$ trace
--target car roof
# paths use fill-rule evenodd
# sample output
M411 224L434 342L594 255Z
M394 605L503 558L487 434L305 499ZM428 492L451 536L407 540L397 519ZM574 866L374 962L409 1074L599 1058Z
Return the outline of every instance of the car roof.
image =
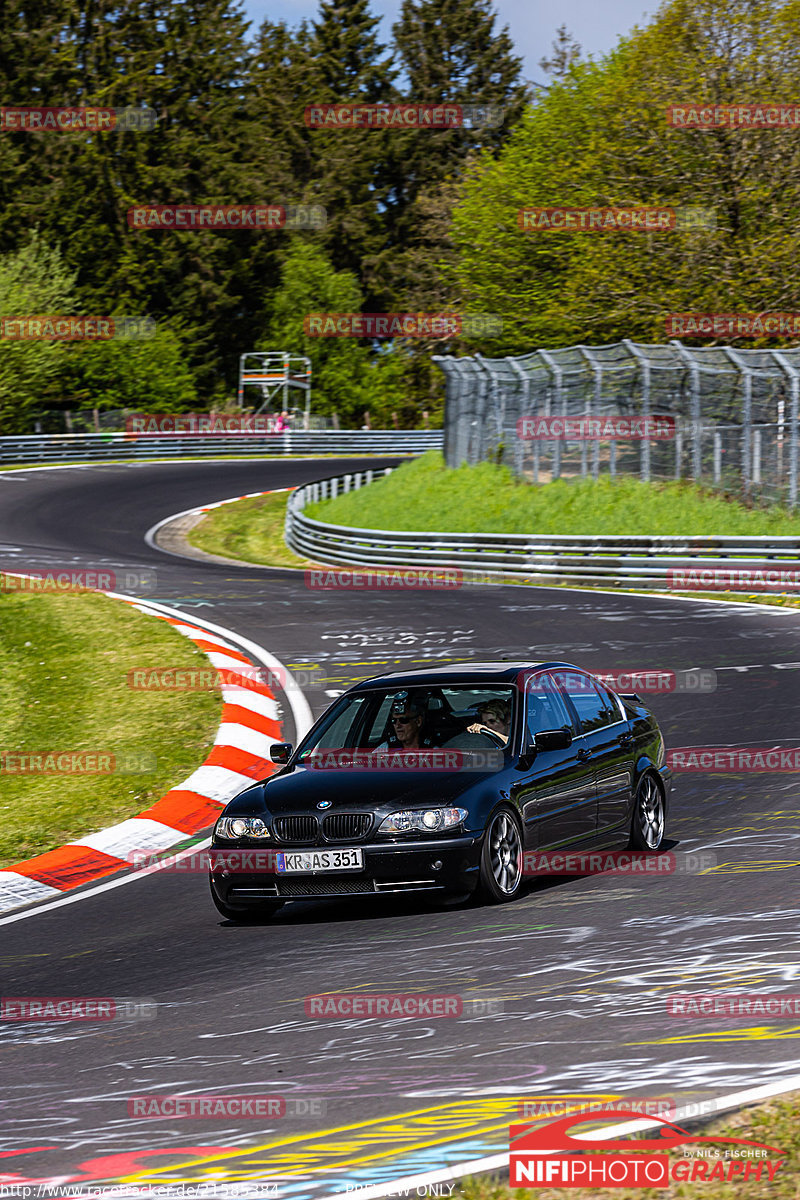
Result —
M565 662L536 662L516 660L512 662L504 661L465 663L426 669L377 675L359 682L347 691L352 692L371 690L384 685L390 687L413 687L442 685L497 684L514 685L520 672L558 668L585 673L584 669Z

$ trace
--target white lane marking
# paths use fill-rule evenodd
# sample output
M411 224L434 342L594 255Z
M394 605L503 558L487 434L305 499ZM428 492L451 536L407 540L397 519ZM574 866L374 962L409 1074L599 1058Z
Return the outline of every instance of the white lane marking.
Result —
M438 1170L401 1177L385 1183L358 1189L358 1200L379 1200L383 1197L403 1192L407 1195L414 1189L421 1188L479 1172L507 1171L509 1167L509 1151L463 1162ZM800 1075L794 1075L779 1082L758 1086L722 1097L713 1102L715 1113L729 1111L757 1101L784 1094L800 1088ZM580 1136L605 1140L636 1132L663 1127L659 1121L639 1118ZM691 1105L676 1111L673 1123L680 1124L682 1120L697 1115ZM635 1150L636 1142L631 1141L631 1148ZM144 1196L145 1192L140 1190L139 1195Z
M200 850L207 848L210 844L210 837L196 843L159 864L131 872L119 879L111 880L82 891L76 891L51 902L0 919L0 926L13 923L75 903L96 895L131 883L148 876Z

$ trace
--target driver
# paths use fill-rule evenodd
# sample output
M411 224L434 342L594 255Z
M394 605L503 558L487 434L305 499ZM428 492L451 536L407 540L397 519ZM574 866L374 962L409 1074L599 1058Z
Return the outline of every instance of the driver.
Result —
M511 706L509 702L501 699L493 699L485 704L478 713L479 720L466 728L468 733L486 733L493 734L502 740L503 744L507 745L509 740L511 717Z
M393 733L391 737L377 746L376 751L413 751L420 750L431 744L429 739L421 737L425 713L423 705L407 698L397 698L391 706L390 717Z

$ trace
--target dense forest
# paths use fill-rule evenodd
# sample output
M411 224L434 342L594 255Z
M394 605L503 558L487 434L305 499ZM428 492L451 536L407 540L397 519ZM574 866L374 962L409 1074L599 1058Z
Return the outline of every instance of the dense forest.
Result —
M800 128L675 128L665 118L670 104L787 103L800 93L800 0L672 0L600 62L585 60L563 27L535 85L526 81L507 28L500 28L489 0L405 0L385 45L367 0L322 0L316 19L293 28L270 20L253 30L236 0L5 0L0 23L0 317L52 313L148 317L156 330L150 337L67 343L0 338L0 433L29 432L44 414L67 410L185 411L229 406L235 400L239 354L253 349L287 350L313 359L315 414L336 413L342 424L359 426L368 410L374 425L420 425L423 410L440 416L444 379L430 362L431 353L480 351L491 356L574 342L665 341L664 315L678 311L790 311L797 306ZM303 324L308 313L489 313L502 318L501 334L385 340L311 337ZM528 205L693 207L714 214L711 224L659 232L542 232L519 229L517 214ZM132 206L176 204L316 206L327 219L309 227L235 230L134 228L126 217ZM305 109L334 103L441 105L488 106L500 119L472 118L456 128L312 128ZM32 105L148 110L152 128L20 130L7 112Z

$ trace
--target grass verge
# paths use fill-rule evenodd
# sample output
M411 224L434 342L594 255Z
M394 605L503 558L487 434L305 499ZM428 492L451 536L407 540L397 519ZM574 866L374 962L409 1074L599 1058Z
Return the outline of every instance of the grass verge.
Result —
M666 1188L563 1189L551 1188L509 1188L505 1182L487 1177L467 1179L457 1188L457 1195L464 1200L565 1200L607 1200L611 1194L622 1200L685 1200L798 1200L798 1160L800 1156L800 1092L789 1097L749 1108L732 1116L724 1116L698 1131L699 1136L720 1135L751 1139L786 1151L785 1158L771 1183L767 1181L767 1172L762 1172L763 1178L759 1183L753 1178L725 1183L713 1181L673 1182ZM668 1155L672 1165L684 1155L674 1151ZM642 1136L653 1137L649 1131Z
M638 518L636 505L630 506L628 484L632 484L634 498L639 506L663 501L664 509L676 523L684 497L689 501L686 512L702 512L709 523L713 512L722 523L705 528L710 534L731 532L800 535L800 519L777 507L771 510L752 509L688 484L645 485L635 480L603 480L582 485L561 481L538 488L515 480L505 469L489 464L446 473L439 454L431 452L410 461L366 489L305 507L307 514L320 520L376 528L442 529L445 525L443 502L448 499L455 507L455 519L461 518L475 498L483 494L473 481L479 474L498 481L497 498L506 497L507 505L530 503L530 493L555 497L545 503L542 512L551 512L550 521L573 521L573 527L559 526L559 532L598 533L651 533L635 524ZM210 511L188 534L189 543L201 550L256 565L302 568L313 564L291 552L282 538L289 492L238 501ZM710 599L793 608L800 607L800 598L785 594L695 593L691 599ZM606 586L507 577L504 584L640 594L642 590L609 580ZM726 522L736 516L738 509L745 519L760 519L759 526L736 529ZM590 525L604 499L609 527L601 529ZM463 531L487 516L483 506L469 517L470 526L458 525ZM505 532L547 532L527 526ZM685 532L680 527L656 532ZM580 493L574 505L571 488Z
M440 452L430 451L365 488L307 506L306 515L329 523L393 530L511 533L515 534L656 535L800 535L800 519L782 507L750 508L733 498L684 481L648 484L627 476L561 480L536 486L515 478L509 469L489 462L447 470Z
M187 540L190 544L203 551L249 563L282 567L300 567L307 565L305 560L292 552L283 539L288 492L277 492L263 496L245 499L210 510L201 522L189 531Z
M134 691L128 686L127 673L135 667L201 669L209 665L206 656L164 622L147 617L120 602L98 594L51 594L0 593L0 668L4 684L0 697L0 775L3 793L0 802L0 867L7 866L132 816L149 806L204 761L219 724L221 705L220 692ZM22 774L17 756L81 751L114 756L115 765L133 773L73 774Z

